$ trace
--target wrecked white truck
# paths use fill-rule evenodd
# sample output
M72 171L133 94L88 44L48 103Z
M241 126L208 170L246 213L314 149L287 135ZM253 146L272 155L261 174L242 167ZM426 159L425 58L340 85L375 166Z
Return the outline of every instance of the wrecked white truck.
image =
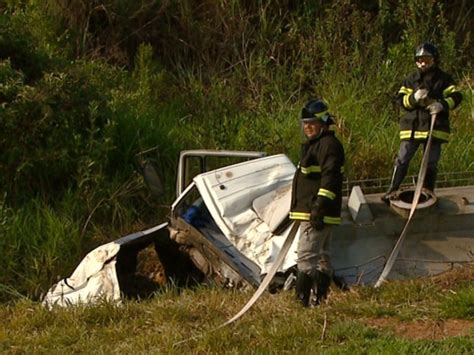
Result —
M103 299L118 301L124 296L144 295L155 290L168 279L179 285L191 282L210 282L226 287L238 288L258 286L277 256L293 224L288 218L292 180L295 167L288 157L282 154L270 156L257 152L215 151L182 151L179 161L176 187L177 197L172 205L169 221L144 231L138 232L101 246L88 254L71 276L55 284L44 297L43 303L47 306L94 302ZM435 194L423 193L407 237L389 275L389 280L433 275L474 261L474 183L469 176L449 177L458 187L439 188ZM406 186L401 190L398 202L388 206L380 200L384 187L381 180L346 182L346 196L343 201L342 224L334 228L331 252L336 277L348 284L360 284L373 285L379 276L406 221L406 214L413 198L413 186ZM280 268L269 287L270 291L291 288L295 277L297 235ZM159 180L155 171L143 160L141 165L144 176L151 189L159 189ZM143 257L157 259L156 266L137 272ZM210 161L221 167L210 170ZM155 250L143 253L151 244Z

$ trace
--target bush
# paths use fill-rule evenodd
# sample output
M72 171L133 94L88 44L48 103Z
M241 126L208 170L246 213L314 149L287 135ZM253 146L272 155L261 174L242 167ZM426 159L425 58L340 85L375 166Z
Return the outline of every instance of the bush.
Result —
M337 120L337 131L346 149L346 175L353 179L388 176L398 145L398 109L391 103L403 77L414 68L413 49L420 41L431 40L440 48L443 68L453 73L467 93L462 108L453 113L454 139L446 148L439 170L465 170L472 167L472 121L472 73L469 17L465 15L465 2L455 1L449 6L434 0L423 2L412 0L403 3L345 0L306 2L287 0L250 2L233 0L213 1L75 1L45 0L2 3L0 19L0 183L4 206L2 224L8 240L18 239L21 246L11 252L9 244L0 244L2 254L13 253L26 261L22 273L35 274L35 263L53 265L47 279L65 271L59 268L64 246L54 249L54 257L47 256L48 233L58 244L59 234L75 234L72 258L91 246L119 235L145 220L155 221L172 199L176 161L179 150L193 148L253 150L288 154L295 163L298 158L300 135L298 123L300 108L309 97L318 96L326 100ZM159 151L160 172L165 182L166 196L159 205L144 195L140 178L134 171L134 154L154 147ZM26 247L21 233L35 241L38 255ZM37 236L19 226L30 223L42 230ZM26 286L24 274L19 288L33 293L32 282ZM78 209L67 208L74 198Z

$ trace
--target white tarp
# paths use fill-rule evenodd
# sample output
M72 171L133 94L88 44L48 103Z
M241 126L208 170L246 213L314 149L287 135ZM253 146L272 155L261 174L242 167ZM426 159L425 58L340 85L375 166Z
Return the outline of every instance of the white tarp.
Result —
M121 297L120 287L118 282L116 270L116 257L119 252L121 247L125 246L149 235L167 226L167 222L146 230L128 235L124 237L98 247L86 255L70 277L60 281L49 289L42 302L46 307L51 308L54 306L67 306L75 304L89 304L104 300L109 301L120 301Z

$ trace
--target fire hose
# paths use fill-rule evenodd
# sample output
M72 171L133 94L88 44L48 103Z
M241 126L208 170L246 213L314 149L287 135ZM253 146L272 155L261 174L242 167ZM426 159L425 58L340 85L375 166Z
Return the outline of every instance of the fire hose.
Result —
M300 224L299 221L295 221L286 239L276 259L272 265L270 269L264 278L256 291L251 298L243 308L235 315L216 329L223 327L232 323L237 320L247 312L251 308L266 289L280 267L288 252L288 251L294 240Z
M432 114L431 117L430 129L422 160L416 184L415 191L410 210L408 218L404 227L386 263L382 272L374 286L376 288L380 287L390 272L396 259L406 235L412 218L418 205L419 198L420 198L424 180L426 173L430 151L431 144L432 138L432 134L436 118L436 114Z
M433 128L437 114L432 114L431 117L430 129L421 164L416 187L408 219L388 259L380 276L375 285L376 289L385 281L387 276L390 272L406 235L410 222L418 205L418 201L420 197L426 172L431 145ZM292 226L276 259L270 269L253 295L241 310L231 318L212 330L216 330L226 326L234 322L243 316L256 302L267 288L286 256L294 240L300 224L298 221L295 221ZM198 335L173 344L177 345L192 339L196 339Z
M418 205L418 201L420 197L427 168L432 138L432 133L437 114L432 114L431 117L430 129L421 164L416 187L408 219L396 244L390 255L378 280L375 285L375 287L379 287L386 279L387 276L391 270L407 232L411 220ZM277 271L280 267L296 235L299 226L299 222L295 221L274 263L258 288L246 305L235 315L216 329L223 327L232 323L244 315L256 302L266 289Z
M211 330L214 331L224 327L232 323L240 318L252 307L267 288L277 271L280 267L286 256L296 236L300 223L299 221L295 221L292 226L284 242L280 251L270 269L253 295L244 307L236 314L231 318L224 323ZM175 346L181 344L193 339L196 339L202 336L204 334L200 334L180 341L172 345Z

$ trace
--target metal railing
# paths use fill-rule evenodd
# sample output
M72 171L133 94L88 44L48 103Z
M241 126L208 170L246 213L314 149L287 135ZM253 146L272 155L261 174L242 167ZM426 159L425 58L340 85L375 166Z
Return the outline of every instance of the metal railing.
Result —
M349 196L353 186L360 186L363 192L367 194L376 193L382 193L387 191L389 187L391 178L389 176L384 178L380 178L357 180L345 180L343 183L343 195ZM474 185L474 171L466 171L462 172L454 172L440 173L438 174L436 186L437 188ZM409 175L404 180L402 187L416 186L417 175Z

